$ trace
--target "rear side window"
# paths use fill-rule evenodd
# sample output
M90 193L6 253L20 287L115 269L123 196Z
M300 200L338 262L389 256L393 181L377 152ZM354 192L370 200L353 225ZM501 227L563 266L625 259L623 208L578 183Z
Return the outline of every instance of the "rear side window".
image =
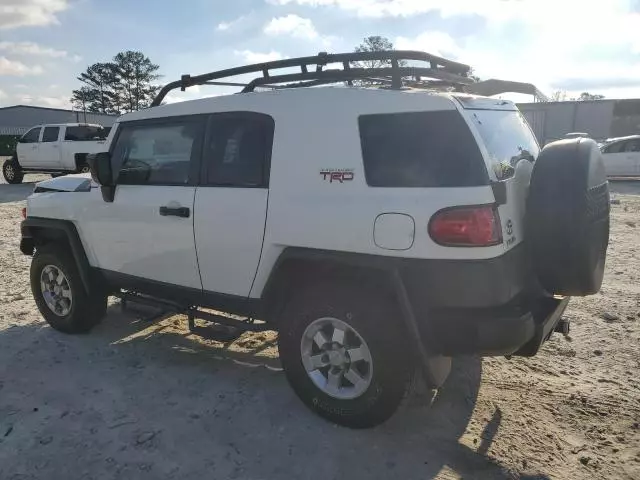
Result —
M274 125L273 119L265 114L247 113L224 114L212 117L209 129L209 140L205 146L204 157L206 172L204 184L212 186L252 187L268 187L268 182Z
M486 185L488 178L483 158L470 130L458 110L444 111L368 115L359 117L360 135L366 180L368 185L378 187L458 187Z
M60 128L58 127L45 127L45 128L43 133L42 142L56 142L58 139L59 132Z
M70 141L87 141L104 140L106 137L105 133L105 129L101 127L87 126L75 126L71 127L66 127L65 140Z

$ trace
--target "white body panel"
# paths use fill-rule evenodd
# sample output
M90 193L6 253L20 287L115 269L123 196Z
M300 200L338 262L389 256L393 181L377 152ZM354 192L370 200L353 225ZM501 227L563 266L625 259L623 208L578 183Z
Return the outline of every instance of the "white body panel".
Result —
M268 190L260 188L243 188L199 187L196 193L194 220L195 236L203 289L207 291L243 296L248 296L255 277L261 254L267 208Z
M619 153L603 153L603 161L605 166L605 170L608 176L635 176L640 175L640 152L621 152Z
M72 193L63 195L75 195L79 210L77 227L84 244L91 245L94 259L92 265L103 269L161 282L198 289L202 288L198 270L193 231L193 214L188 218L159 215L160 206L187 207L193 212L195 187L147 186L119 185L113 203L103 202L99 188L92 189L91 193ZM80 195L87 195L86 201L79 203Z

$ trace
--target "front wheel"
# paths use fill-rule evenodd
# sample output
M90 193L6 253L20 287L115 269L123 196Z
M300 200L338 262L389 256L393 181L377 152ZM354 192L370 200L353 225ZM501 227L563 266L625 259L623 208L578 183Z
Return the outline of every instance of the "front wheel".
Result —
M24 178L24 174L15 156L10 159L6 160L3 164L2 170L5 181L10 184L20 184Z
M361 289L355 285L316 285L304 290L295 296L285 308L279 331L279 349L281 361L288 380L295 392L310 409L334 423L353 428L369 428L386 421L397 409L408 389L414 368L407 347L402 342L402 326L392 300L380 292Z
M61 332L74 334L87 332L101 321L106 311L107 296L97 288L90 295L86 290L82 281L75 260L64 246L52 245L37 247L31 264L30 275L32 293L36 304L41 314L51 327Z

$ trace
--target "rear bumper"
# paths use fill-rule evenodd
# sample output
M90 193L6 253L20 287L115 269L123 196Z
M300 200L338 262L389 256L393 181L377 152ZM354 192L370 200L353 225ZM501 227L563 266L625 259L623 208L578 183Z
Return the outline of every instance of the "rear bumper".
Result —
M559 322L569 302L569 298L542 297L536 300L499 308L446 310L433 311L428 322L419 322L423 325L422 332L423 340L431 350L446 355L473 354L485 356L510 355L533 356L550 336Z
M535 355L541 345L552 333L567 305L569 299L549 297L537 286L535 274L529 262L525 245L521 244L499 257L483 260L463 261L433 260L408 262L400 266L399 271L414 316L424 344L432 352L448 355L475 354L487 356L512 354L528 356Z

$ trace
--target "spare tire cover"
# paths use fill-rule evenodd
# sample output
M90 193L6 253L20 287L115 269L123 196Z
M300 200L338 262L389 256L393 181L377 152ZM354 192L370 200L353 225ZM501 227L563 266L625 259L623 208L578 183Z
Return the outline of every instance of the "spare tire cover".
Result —
M579 138L554 142L544 147L536 160L532 174L527 202L526 223L526 235L532 257L532 264L540 284L548 293L561 295L582 296L598 293L602 283L609 236L609 222L610 204L608 184L600 151L593 139Z

